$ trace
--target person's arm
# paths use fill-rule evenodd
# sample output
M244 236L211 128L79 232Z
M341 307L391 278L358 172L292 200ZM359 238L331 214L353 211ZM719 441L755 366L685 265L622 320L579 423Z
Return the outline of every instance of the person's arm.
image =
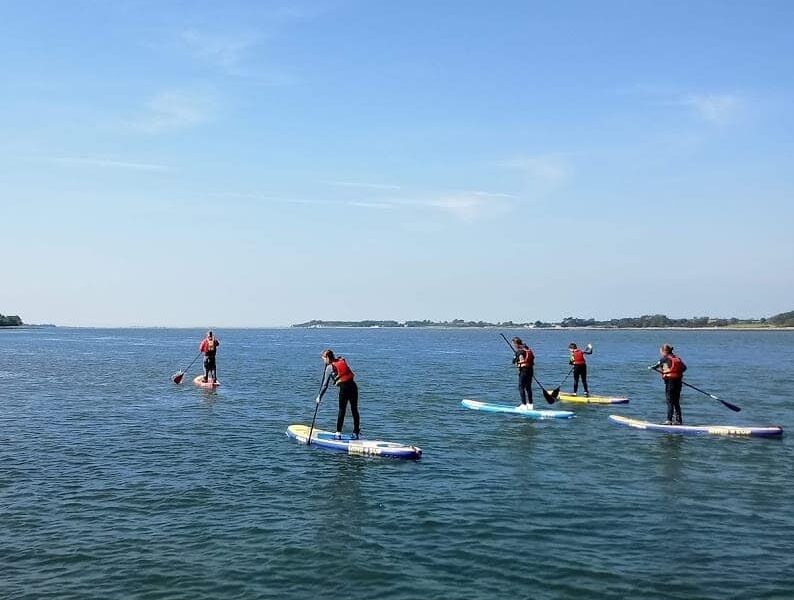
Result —
M318 403L326 392L331 381L333 377L333 365L328 364L325 369L322 382L319 393L316 400Z
M199 346L199 352L201 353L205 353L206 351L206 339L203 339Z

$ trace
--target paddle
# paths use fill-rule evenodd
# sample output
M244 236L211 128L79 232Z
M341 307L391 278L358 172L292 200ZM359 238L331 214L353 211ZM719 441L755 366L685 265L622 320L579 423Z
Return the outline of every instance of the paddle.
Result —
M550 395L556 399L559 395L562 386L571 374L574 368L572 365L569 371L559 385L553 389L550 393Z
M534 368L533 371L533 379L541 389L543 394L544 399L550 404L553 404L556 400L556 398L552 396L538 380L534 374ZM515 355L515 350L513 346L509 341L504 335L503 333L500 333L501 336L510 348Z
M314 426L319 407L321 400L321 395L322 385L325 380L325 376L326 366L323 367L320 388L318 391L318 394L315 401L316 405L309 433L306 444L310 445Z
M175 384L180 384L184 376L186 371L192 366L201 355L203 353L199 352L198 354L184 370L179 371L172 376L172 379Z
M739 412L741 408L735 405L723 400L718 397L703 390L697 387L686 382L682 381L682 384L699 392L711 398L720 402L724 405L729 409L735 412ZM648 367L657 372L662 373L656 365Z

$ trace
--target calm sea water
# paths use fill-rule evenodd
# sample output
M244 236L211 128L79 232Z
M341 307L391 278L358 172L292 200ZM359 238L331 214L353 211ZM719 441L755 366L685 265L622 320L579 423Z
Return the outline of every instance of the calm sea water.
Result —
M533 422L512 416L483 414L459 408L462 397L517 404L510 353L495 330L221 330L217 372L224 386L214 393L195 389L188 376L179 387L169 377L193 358L203 330L60 329L0 330L0 598L186 598L305 598L328 594L352 598L468 598L794 598L793 378L794 332L630 331L515 331L535 347L540 381L553 388L567 372L567 343L594 343L595 353L589 360L592 392L630 395L631 405L611 407L572 406L578 417L567 422ZM283 434L289 423L310 423L322 365L318 353L328 345L347 357L359 377L364 435L422 446L426 455L418 462L345 456L296 445ZM662 385L647 369L662 342L672 342L689 365L688 381L743 407L737 415L711 399L685 389L682 403L685 423L779 425L789 430L782 440L666 436L619 427L606 420L610 412L662 421L665 415ZM337 400L333 390L321 406L317 426L333 430Z

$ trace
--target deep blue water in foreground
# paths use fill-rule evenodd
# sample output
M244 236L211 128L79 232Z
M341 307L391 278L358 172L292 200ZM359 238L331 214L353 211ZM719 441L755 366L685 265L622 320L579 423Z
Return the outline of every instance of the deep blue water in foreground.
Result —
M596 352L589 360L592 392L630 395L632 404L615 407L562 406L576 411L577 418L563 422L531 422L515 416L477 413L458 406L463 397L516 404L515 376L507 349L495 330L220 330L219 376L224 385L215 393L196 389L188 376L179 387L169 377L193 358L202 330L66 329L0 330L0 598L187 598L309 598L329 594L352 598L468 598L794 598L794 392L794 332L656 331L518 331L536 350L540 381L553 388L567 371L566 344L593 342ZM310 423L322 365L318 353L328 345L347 357L359 377L363 431L367 436L420 445L426 454L417 462L340 455L294 444L283 433L290 423ZM662 421L665 411L661 382L644 367L658 359L657 346L669 340L689 365L688 381L743 407L740 414L687 389L682 401L686 424L782 424L788 436L780 440L668 436L620 427L606 420L610 412ZM333 430L337 397L333 389L320 408L318 426Z

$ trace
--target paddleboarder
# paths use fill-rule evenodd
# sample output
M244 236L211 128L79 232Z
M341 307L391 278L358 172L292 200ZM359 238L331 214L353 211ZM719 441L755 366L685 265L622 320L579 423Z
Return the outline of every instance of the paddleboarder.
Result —
M682 418L680 400L683 383L683 374L687 370L687 366L681 358L674 354L674 349L672 345L668 344L663 344L660 349L661 358L656 365L650 367L659 371L665 384L665 397L667 404L667 420L663 423L666 425L682 425Z
M532 385L535 355L531 348L524 343L519 337L513 337L512 339L515 355L512 362L518 367L518 386L521 402L518 408L524 410L534 410L531 385Z
M575 343L570 343L568 347L570 354L569 363L572 367L574 381L573 390L573 396L577 395L580 377L582 382L585 397L589 397L589 391L587 381L587 370L585 354L592 354L592 348L589 343L584 350L579 349Z
M352 439L359 439L361 435L360 430L360 417L358 409L358 387L355 381L355 375L344 357L336 357L330 348L323 350L320 356L326 365L322 384L316 402L319 403L332 380L339 389L339 407L335 435L336 439L341 439L341 434L347 407L349 403L354 423Z
M199 346L199 352L205 354L204 363L204 373L203 382L207 383L210 376L213 383L217 382L216 361L216 355L218 347L220 343L218 339L214 337L213 331L209 330Z

